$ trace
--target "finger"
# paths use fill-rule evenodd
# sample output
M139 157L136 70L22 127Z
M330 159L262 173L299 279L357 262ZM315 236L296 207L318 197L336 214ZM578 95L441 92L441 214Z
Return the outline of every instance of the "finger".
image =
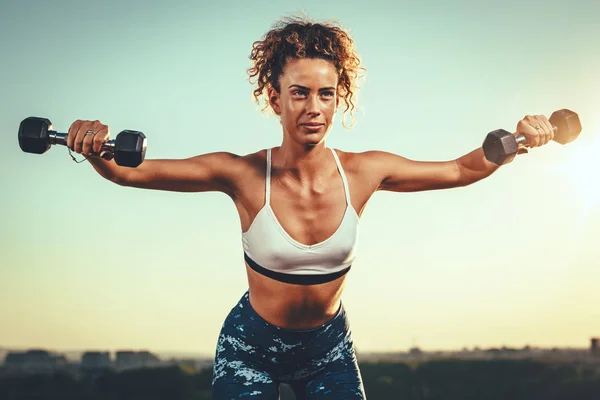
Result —
M546 144L548 140L548 136L549 134L548 129L543 122L543 116L539 115L535 115L537 116L534 116L535 120L534 125L534 129L536 129L536 133L538 137L538 146L541 146Z
M92 154L92 147L95 140L96 133L104 126L100 121L96 120L91 122L91 126L88 131L86 131L83 139L82 154ZM94 131L93 135L88 133L89 130Z
M554 139L554 137L555 133L554 128L550 122L544 115L540 116L543 123L546 127L548 132L548 138L547 142L548 142Z
M97 132L93 139L93 150L94 154L100 154L102 149L102 145L108 140L109 140L109 130L108 126L103 125Z
M105 150L100 153L100 157L106 160L111 160L114 158L114 154L106 150Z
M541 119L542 116L538 115L537 114L534 118L533 126L536 131L537 139L537 146L541 146L545 144L546 144L547 140L546 136L547 136L546 128Z
M74 147L74 151L78 153L82 153L83 149L83 142L85 138L86 132L92 129L92 122L90 121L83 121L83 123L79 126L75 140Z
M530 125L534 127L536 126L537 122L537 117L533 115L526 115L523 120L529 124Z
M96 135L96 133L92 134L88 134L86 133L83 138L82 147L82 154L84 154L88 155L92 153L92 147L94 139Z
M543 145L543 131L541 126L536 116L535 116L530 120L530 124L535 131L536 139L536 147L539 146Z
M524 135L527 139L527 145L530 147L534 147L538 146L539 140L539 136L536 129L531 125L532 121L526 117L517 123L517 127L516 134Z
M96 120L91 123L91 127L85 133L83 140L82 153L85 154L92 154L92 147L97 133L104 125L100 121ZM95 132L89 135L88 131L92 131Z
M529 141L532 143L530 147L535 147L540 146L542 141L539 130L540 128L539 122L537 116L529 115L525 118L529 127L528 131L531 136Z
M68 131L67 136L67 146L69 149L74 150L74 143L79 127L83 121L79 120L75 120L71 125Z
M540 115L536 115L535 118L535 124L534 128L536 129L539 139L539 146L546 144L546 131L547 129L541 120Z

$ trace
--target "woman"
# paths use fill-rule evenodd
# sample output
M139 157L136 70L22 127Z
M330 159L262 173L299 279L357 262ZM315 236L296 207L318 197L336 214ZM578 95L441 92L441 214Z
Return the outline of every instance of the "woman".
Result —
M351 38L338 26L297 19L284 21L268 32L263 40L254 43L251 58L254 66L248 70L251 80L256 79L255 99L265 96L266 104L280 119L283 133L281 146L242 156L221 152L176 160L146 160L138 168L124 168L97 156L103 143L109 139L109 127L98 121L75 121L69 130L67 144L71 150L90 156L89 161L100 175L120 185L140 188L188 192L221 191L232 197L240 218L245 262L249 288L226 318L218 340L213 379L213 399L277 398L279 382L289 382L299 399L364 399L365 395L354 351L347 317L341 302L345 279L354 259L360 215L371 195L378 190L404 192L459 187L471 184L492 174L498 167L486 160L481 147L455 160L444 162L419 162L381 151L350 153L326 147L325 140L340 106L352 116L357 80L362 69ZM530 147L542 146L554 137L549 120L542 116L527 116L518 122L515 134L526 135Z

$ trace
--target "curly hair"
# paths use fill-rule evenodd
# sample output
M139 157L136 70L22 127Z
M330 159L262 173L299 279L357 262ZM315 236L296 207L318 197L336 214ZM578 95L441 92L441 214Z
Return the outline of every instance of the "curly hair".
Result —
M331 61L335 67L338 75L338 95L345 108L343 112L342 121L343 126L348 128L344 122L344 117L349 110L352 126L355 121L353 113L355 108L356 92L358 88L357 82L367 70L361 66L360 60L355 50L354 41L349 37L348 33L335 23L315 23L305 18L297 17L291 17L275 23L271 30L266 33L262 41L254 41L250 57L253 66L247 70L250 82L257 85L253 92L254 99L258 105L262 94L266 103L262 111L269 108L268 90L272 86L279 94L280 90L279 80L289 59L316 58Z

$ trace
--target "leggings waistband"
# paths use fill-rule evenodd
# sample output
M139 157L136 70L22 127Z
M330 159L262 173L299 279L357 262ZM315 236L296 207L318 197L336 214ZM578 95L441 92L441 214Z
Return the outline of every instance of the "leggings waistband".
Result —
M234 309L243 314L252 320L253 320L262 324L264 328L279 334L303 335L304 334L308 335L313 334L317 335L322 332L334 328L344 328L344 325L347 325L347 320L345 310L341 301L340 300L340 305L334 317L317 327L308 329L293 329L276 326L263 319L254 309L250 303L248 289L244 294Z

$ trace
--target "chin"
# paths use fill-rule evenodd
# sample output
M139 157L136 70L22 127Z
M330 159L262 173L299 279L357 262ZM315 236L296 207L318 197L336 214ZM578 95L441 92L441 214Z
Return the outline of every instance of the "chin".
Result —
M305 144L306 145L312 147L316 146L324 142L325 140L325 136L321 135L317 136L319 137L313 137L305 138L304 142Z
M323 129L317 132L307 132L299 129L292 131L288 130L289 137L295 142L307 148L311 148L323 143L329 130L327 126L326 129Z

